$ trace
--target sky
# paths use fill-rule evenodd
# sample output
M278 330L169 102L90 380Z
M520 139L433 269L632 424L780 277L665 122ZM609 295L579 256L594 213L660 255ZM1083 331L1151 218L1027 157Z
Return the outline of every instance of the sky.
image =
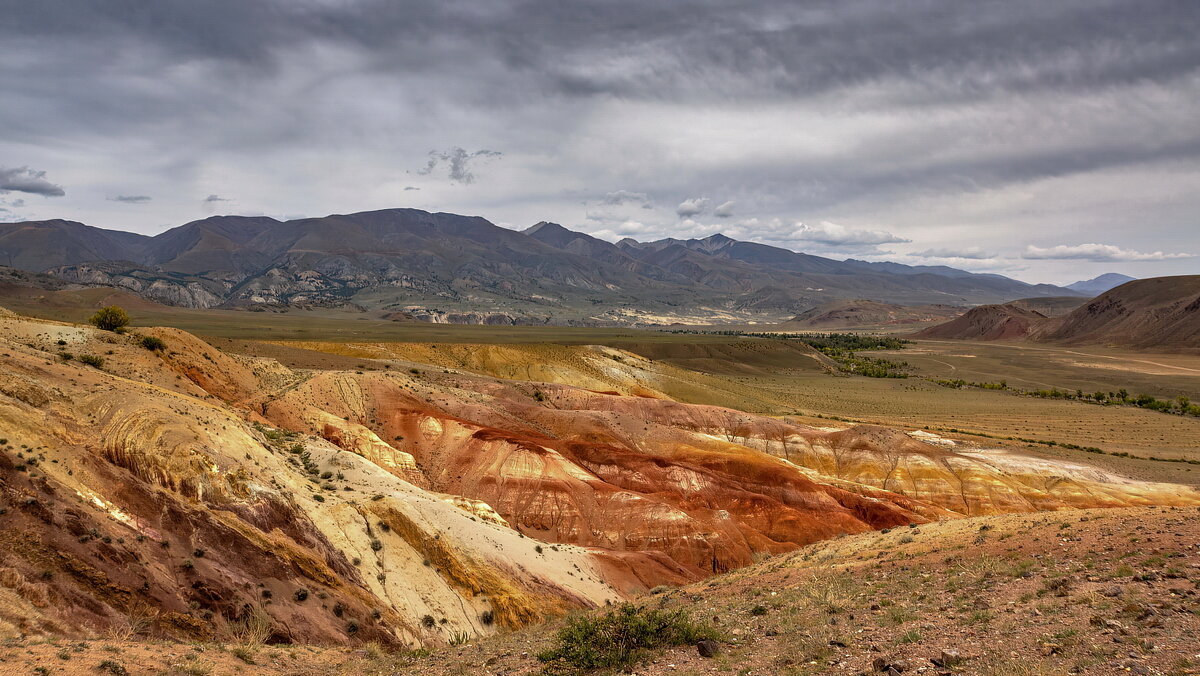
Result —
M304 218L398 206L476 215L517 230L547 219L606 239L729 236L826 256L957 267L1061 284L1111 271L1139 277L1200 273L1200 2L1194 0L802 1L501 0L414 2L387 0L0 0L0 222L62 218L150 235L215 213Z

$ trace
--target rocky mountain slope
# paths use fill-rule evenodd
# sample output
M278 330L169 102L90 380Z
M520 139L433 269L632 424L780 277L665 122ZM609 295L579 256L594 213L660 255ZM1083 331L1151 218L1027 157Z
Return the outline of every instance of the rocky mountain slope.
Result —
M1028 298L1012 301L1007 305L1012 305L1020 308L1037 312L1047 317L1056 317L1068 314L1085 303L1089 299L1080 297L1046 297Z
M724 408L677 403L652 386L661 367L637 355L607 348L573 347L570 358L614 379L652 384L635 394L596 391L567 384L513 380L397 359L375 361L372 369L294 371L273 360L226 354L180 330L140 328L126 335L7 314L0 324L0 633L83 636L116 631L192 640L228 639L251 631L271 643L373 641L393 645L429 645L525 625L579 607L602 605L662 584L678 584L751 564L755 558L841 535L967 515L1080 507L1200 503L1200 493L1177 486L1135 482L1084 466L1042 461L879 427L822 430Z
M919 338L979 340L1023 339L1068 344L1101 344L1160 350L1183 351L1200 351L1200 276L1177 276L1135 280L1112 289L1064 314L1050 318L1028 307L1037 307L1037 300L977 307L957 319L915 334Z
M334 305L410 314L466 317L481 313L506 315L510 323L656 323L747 320L760 316L782 319L804 307L833 298L869 297L891 302L978 303L1071 292L1045 285L1031 285L995 275L977 275L947 268L917 268L839 261L716 235L702 240L609 243L547 222L517 233L479 218L407 209L388 210L283 221L265 217L217 216L189 223L152 237L102 229L63 220L0 224L0 263L28 271L49 273L73 283L122 287L159 302L195 308L277 305Z
M964 311L962 307L947 305L929 305L907 306L884 303L863 299L833 301L812 308L778 325L778 329L816 329L847 328L867 326L892 326L943 322L961 315Z
M1071 344L1086 343L1114 344L1145 348L1188 350L1200 350L1200 275L1142 279L1126 283L1100 295L1053 323L1049 323L1037 336L1039 340L1062 342Z
M961 316L946 323L924 329L913 336L917 338L965 340L1006 340L1026 338L1048 318L1044 314L1012 304L986 305L973 308Z

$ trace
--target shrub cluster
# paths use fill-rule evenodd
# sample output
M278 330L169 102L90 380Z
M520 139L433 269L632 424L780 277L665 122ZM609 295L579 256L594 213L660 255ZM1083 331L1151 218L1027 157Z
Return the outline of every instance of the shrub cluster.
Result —
M554 647L539 654L537 659L548 664L547 671L551 673L570 673L583 670L606 668L621 668L642 660L650 650L671 646L694 644L703 639L715 639L719 636L715 629L695 622L683 611L647 610L631 604L624 604L613 611L600 616L581 615L570 618L566 626L557 633Z

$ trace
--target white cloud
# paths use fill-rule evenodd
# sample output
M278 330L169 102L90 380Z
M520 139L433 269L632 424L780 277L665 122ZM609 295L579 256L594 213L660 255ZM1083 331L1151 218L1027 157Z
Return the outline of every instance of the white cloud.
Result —
M822 221L816 224L809 224L797 222L794 239L798 241L813 242L828 245L876 245L892 243L905 243L911 241L886 231L878 230L856 229L827 221Z
M933 248L923 251L909 254L910 256L918 258L960 259L979 260L992 259L996 258L998 254L986 251L979 247L972 246L961 248Z
M704 212L708 207L710 199L702 197L700 198L691 198L680 203L676 209L676 214L683 218L689 218Z
M731 218L734 214L735 201L727 201L721 204L714 209L714 215L720 218Z
M614 241L628 237L644 241L654 238L645 236L649 233L652 234L656 232L656 226L650 226L634 220L627 220L604 229L590 232L593 236L610 241Z
M1107 261L1161 261L1190 258L1195 255L1186 253L1165 253L1161 251L1146 253L1111 245L1092 243L1075 245L1061 245L1045 248L1032 245L1027 246L1022 258L1037 260L1082 260L1102 262Z

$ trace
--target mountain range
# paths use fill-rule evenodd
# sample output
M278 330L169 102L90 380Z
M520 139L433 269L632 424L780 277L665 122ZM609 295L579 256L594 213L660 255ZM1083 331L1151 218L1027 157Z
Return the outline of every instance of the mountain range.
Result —
M385 210L283 221L267 217L216 216L188 223L153 236L103 229L65 220L0 224L0 264L50 275L73 283L122 287L162 303L190 307L307 306L352 306L373 311L399 312L430 321L488 316L502 323L598 324L781 320L828 300L863 298L901 304L976 305L1028 297L1085 295L1050 285L1033 285L998 275L973 273L946 267L831 259L715 234L704 239L608 242L546 221L520 232L497 226L482 218L408 209Z

